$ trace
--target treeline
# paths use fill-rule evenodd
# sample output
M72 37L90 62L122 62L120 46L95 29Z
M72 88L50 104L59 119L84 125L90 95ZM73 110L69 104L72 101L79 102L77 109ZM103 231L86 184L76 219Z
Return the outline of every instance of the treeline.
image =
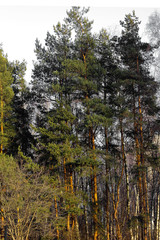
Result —
M1 124L0 139L1 218L1 239L11 239L20 240L39 239L102 240L143 240L160 239L160 191L159 187L160 155L159 151L160 147L159 134L160 130L159 117L159 104L157 100L159 87L158 79L152 76L155 51L159 48L159 38L155 43L142 42L138 32L140 23L134 12L125 16L124 20L119 22L122 28L121 36L110 36L104 28L98 33L92 34L92 22L87 17L88 8L71 7L63 23L55 24L53 34L48 32L45 41L45 47L36 39L35 51L37 58L34 67L30 88L26 87L24 77L26 66L25 62L9 62L1 50L0 59L0 120Z

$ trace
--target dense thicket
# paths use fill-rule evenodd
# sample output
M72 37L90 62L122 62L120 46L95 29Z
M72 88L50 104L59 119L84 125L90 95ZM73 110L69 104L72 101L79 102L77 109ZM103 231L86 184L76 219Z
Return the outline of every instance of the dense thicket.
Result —
M25 62L8 63L3 54L0 60L1 71L0 75L1 105L1 157L0 164L1 192L1 230L2 240L6 235L10 239L22 240L35 239L63 239L110 240L119 239L144 240L159 239L160 235L159 169L160 165L159 143L159 110L157 98L158 82L151 73L151 62L153 62L155 45L142 41L139 35L139 27L140 23L134 12L125 16L124 20L119 22L122 28L121 35L110 38L107 30L103 29L97 34L92 33L92 22L87 18L88 8L72 7L68 12L63 24L59 23L53 27L53 34L47 33L44 46L36 39L35 51L37 58L34 66L30 92L25 86L24 78ZM4 94L7 88L11 92L7 99ZM11 124L12 131L8 129ZM6 135L9 131L13 134ZM8 155L14 155L14 159Z

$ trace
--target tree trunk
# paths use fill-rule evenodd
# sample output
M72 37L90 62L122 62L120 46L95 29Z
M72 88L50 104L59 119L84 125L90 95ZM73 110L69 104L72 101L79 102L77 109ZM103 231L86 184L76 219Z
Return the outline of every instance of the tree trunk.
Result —
M119 224L118 216L117 215L118 211L119 197L119 189L120 185L118 183L117 192L117 201L115 201L115 199L113 191L113 186L112 189L112 198L113 202L114 214L113 213L116 225L116 232L117 240L122 240L122 236Z
M84 212L85 218L86 232L86 240L89 240L89 232L88 219L86 208L86 206L84 206Z
M114 212L113 216L114 214L114 217L116 225L116 230L117 240L122 240L122 236L120 227L119 223L118 214L118 207L120 199L120 185L123 177L124 169L124 162L123 160L121 173L117 186L117 199L116 201L113 189L113 184L112 187L112 193L111 195L113 203Z
M77 216L75 216L75 224L76 238L78 240L80 240L80 237L79 226L77 218Z
M156 228L156 240L159 240L159 227L160 223L159 225L160 220L159 215L159 201L160 203L159 198L159 192L158 194L157 207L157 215Z
M0 88L1 94L1 140L0 151L1 155L3 152L3 143L4 127L4 122L3 124L4 118L4 109L3 94L3 89L1 84ZM2 225L1 236L2 236L1 239L4 240L4 231L5 233L4 228L4 221L3 212L3 208L1 208L1 216L2 214L1 219L1 227Z
M148 201L147 186L146 173L145 168L142 172L143 192L143 209L145 216L145 224L144 229L145 227L144 235L144 239L147 240L147 228L148 230L149 236L149 240L151 240L150 222L149 213L149 206ZM142 167L145 167L144 153L143 142L143 130L142 123L143 119L142 115L141 102L140 96L139 95L138 102L139 109L140 121L139 125L140 127L140 145L141 155L141 159ZM148 221L148 225L147 227L147 223Z
M3 94L3 89L1 84L0 88L1 94L1 142L0 149L0 153L3 153L3 141L4 129L4 125L3 120L4 122L4 109Z
M136 161L138 173L138 183L139 199L139 213L142 217L143 213L143 200L142 183L142 178L140 169L141 165L141 159L140 150L140 146L138 136L138 129L136 115L135 100L134 85L132 85L133 91L133 110L134 126L134 137L135 141L136 155ZM141 236L141 240L144 240L143 230L143 226L142 225L140 232Z
M94 233L94 240L98 240L98 201L97 186L97 182L96 169L94 165L93 170L93 181L94 197L94 217L93 215L94 223L94 228L95 226ZM92 131L92 135L91 133L92 139L92 148L94 152L95 150L95 144L93 130ZM94 160L96 160L95 153L93 153L94 155Z
M110 240L109 224L109 194L108 179L109 171L108 162L108 158L107 160L108 154L108 138L107 133L107 129L105 126L105 135L106 151L106 240Z
M1 207L1 215L2 213L1 220L1 240L4 240L5 231L4 226L5 228L4 223L4 218L3 214L3 210Z
M54 199L55 212L56 214L56 219L58 219L58 210L56 196ZM57 240L59 240L59 230L57 225L56 229L57 227L56 231L57 235Z
M122 155L122 159L124 163L125 170L126 180L126 185L127 201L127 219L129 223L130 220L130 202L129 187L129 182L128 173L126 160L126 156L124 146L124 142L123 127L122 118L119 118L120 125L121 137L121 147ZM130 236L131 240L133 239L132 229L130 226Z
M136 201L135 205L136 203L135 208L135 216L138 217L139 213L139 191L138 193L135 186L135 193ZM136 221L135 235L135 239L138 240L140 239L140 235L141 229L139 225L138 218Z

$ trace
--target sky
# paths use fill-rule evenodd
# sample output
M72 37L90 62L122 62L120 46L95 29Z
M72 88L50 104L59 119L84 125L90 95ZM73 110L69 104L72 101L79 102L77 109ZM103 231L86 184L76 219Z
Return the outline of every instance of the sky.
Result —
M34 52L36 39L37 37L44 46L44 44L47 32L53 33L53 25L56 25L58 21L63 22L63 20L66 16L66 10L68 10L73 6L83 6L90 7L90 11L87 15L90 20L94 20L93 28L93 32L98 33L103 27L111 31L115 31L120 32L119 21L124 19L125 15L135 10L136 15L141 22L140 34L143 38L145 35L145 26L151 13L152 13L156 10L160 12L160 6L158 6L157 1L152 0L150 4L147 4L141 1L141 5L135 0L133 6L130 1L118 0L114 0L107 2L108 1L96 0L92 1L88 0L84 1L70 0L63 1L63 0L24 0L6 0L4 1L0 0L0 42L4 51L4 53L8 55L8 60L11 61L17 60L21 61L24 59L27 63L27 69L25 78L28 83L31 79L31 75L33 67L33 63L36 59Z

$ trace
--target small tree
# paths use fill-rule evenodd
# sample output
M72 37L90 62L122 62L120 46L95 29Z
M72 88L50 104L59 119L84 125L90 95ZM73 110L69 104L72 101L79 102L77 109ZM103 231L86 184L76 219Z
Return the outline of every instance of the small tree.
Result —
M4 150L6 151L9 138L14 135L14 132L9 120L11 111L11 101L14 95L13 91L11 87L13 80L10 69L8 67L8 62L6 58L4 57L2 49L0 49L0 123L1 127L0 134L0 151L2 154Z
M0 178L1 184L0 188L1 196L1 209L4 210L0 213L4 216L4 224L7 226L8 234L14 240L27 240L29 236L34 235L35 239L36 230L38 229L38 235L40 232L42 236L49 235L53 239L55 233L53 225L51 234L51 225L53 221L54 217L54 213L50 214L50 209L53 204L53 200L54 190L52 182L47 175L44 174L43 169L40 168L29 159L26 158L26 163L20 168L16 161L12 157L1 155L0 158Z

